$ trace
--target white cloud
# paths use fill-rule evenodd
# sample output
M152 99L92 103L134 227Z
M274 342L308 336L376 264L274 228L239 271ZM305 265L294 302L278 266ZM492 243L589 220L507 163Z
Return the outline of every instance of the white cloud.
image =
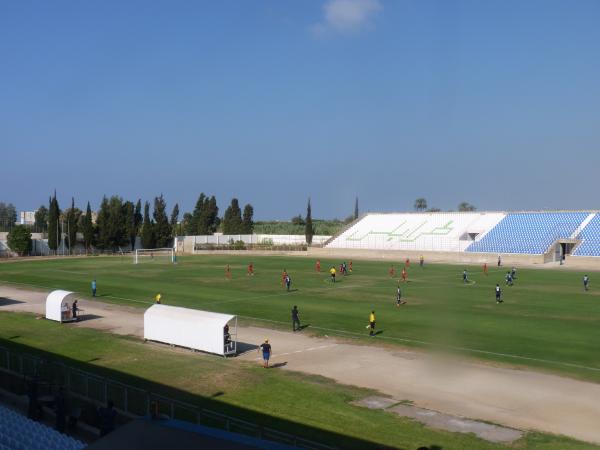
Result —
M312 26L311 31L317 35L321 35L329 31L333 31L341 33L348 33L355 32L367 25L375 14L383 8L379 0L328 0L323 7L324 16L322 21Z

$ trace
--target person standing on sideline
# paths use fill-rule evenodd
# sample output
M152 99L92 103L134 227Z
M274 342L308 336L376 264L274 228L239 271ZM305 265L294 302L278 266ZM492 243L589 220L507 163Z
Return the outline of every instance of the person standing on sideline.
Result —
M294 305L292 310L291 311L292 320L293 328L293 332L298 331L300 331L301 328L299 316L299 311L296 305Z
M272 348L270 344L268 339L265 339L264 343L262 343L259 347L259 353L262 349L263 361L263 367L268 369L269 365L269 360L271 356L272 352Z
M316 272L320 272L321 270L321 265L320 260L317 260L316 263Z
M373 310L372 310L369 317L369 325L366 327L370 329L369 335L374 337L376 322L375 311Z
M420 255L419 264L422 269L424 266L424 256L422 255Z
M96 297L97 287L97 283L95 277L91 283L92 296L95 297Z
M72 304L72 318L74 321L78 321L77 312L79 311L78 304L78 300L74 300Z
M585 276L584 274L583 280L584 290L587 291L589 290L589 278L587 274Z
M502 260L501 255L498 255L497 264L498 267L501 267L502 263Z
M495 291L496 304L503 302L502 298L501 297L502 292L500 287L499 284L496 284Z
M330 271L331 280L334 284L336 280L336 270L334 266L332 266L330 270Z

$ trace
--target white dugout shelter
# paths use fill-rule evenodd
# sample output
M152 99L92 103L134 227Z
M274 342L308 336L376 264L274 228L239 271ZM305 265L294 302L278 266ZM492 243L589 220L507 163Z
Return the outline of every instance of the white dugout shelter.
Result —
M71 308L68 302L69 297L75 294L74 292L62 290L57 290L50 292L46 299L46 319L62 322L68 322L73 321L71 314ZM72 302L76 298L71 298Z
M159 304L155 304L146 310L144 314L144 339L160 342L224 356L235 354L237 349L237 316L229 315L180 307L171 306ZM226 326L230 328L226 334Z

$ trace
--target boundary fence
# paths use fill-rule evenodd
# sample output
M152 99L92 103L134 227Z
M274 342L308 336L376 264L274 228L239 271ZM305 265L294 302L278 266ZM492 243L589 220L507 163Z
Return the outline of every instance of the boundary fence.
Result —
M309 450L336 450L336 448L283 432L188 403L166 397L162 395L68 366L61 362L45 359L38 356L19 352L0 346L0 372L22 379L31 379L36 377L52 385L62 386L71 397L97 406L106 404L111 399L115 408L121 416L131 419L149 415L153 412L161 416L229 431Z

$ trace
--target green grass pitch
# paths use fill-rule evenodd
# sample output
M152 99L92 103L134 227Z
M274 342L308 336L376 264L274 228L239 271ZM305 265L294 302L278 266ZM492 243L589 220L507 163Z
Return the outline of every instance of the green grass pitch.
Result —
M140 307L150 305L155 294L160 292L164 303L238 315L245 321L260 321L263 326L290 327L290 308L298 304L303 324L310 324L306 332L368 339L366 326L371 309L376 310L378 334L372 341L415 346L442 343L474 357L545 369L600 382L600 292L593 290L595 274L591 274L591 290L584 293L581 272L543 269L519 269L514 287L504 286L505 269L492 267L486 277L479 266L430 265L420 268L417 261L411 264L407 283L400 283L406 305L396 308L395 291L399 279L387 275L391 262L353 261L353 274L338 277L338 283L329 282L328 268L342 262L321 260L322 272L316 273L314 259L301 257L219 255L179 257L176 265L157 260L134 265L130 257L98 257L27 261L0 264L0 281L46 288L62 288L89 295L91 279L97 278L99 299ZM286 292L281 283L282 270L287 268L292 280L292 292ZM504 303L496 305L494 291L496 282L502 286ZM246 267L251 260L254 264L255 276L246 276ZM468 269L470 281L467 285L462 282L462 271ZM231 264L232 279L227 279L224 268ZM395 266L397 273L404 265L397 261Z

